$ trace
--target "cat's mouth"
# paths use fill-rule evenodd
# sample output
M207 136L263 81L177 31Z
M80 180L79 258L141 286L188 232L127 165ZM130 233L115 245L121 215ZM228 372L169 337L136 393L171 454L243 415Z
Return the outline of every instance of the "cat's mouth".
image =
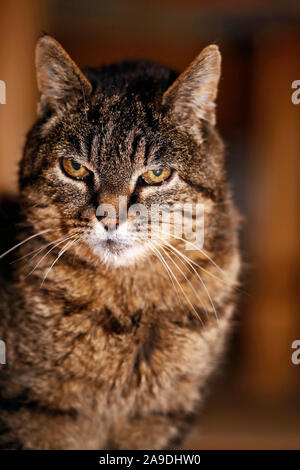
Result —
M127 227L127 223L124 223L115 229L107 230L101 222L96 222L89 234L88 238L88 242L94 253L100 260L105 265L112 267L127 267L131 266L147 252L147 248L145 242L140 235L138 238L137 235L131 232L130 228Z
M128 267L134 265L137 260L141 258L146 251L146 247L142 240L140 241L135 239L131 241L130 237L119 237L115 236L111 237L100 237L95 234L92 234L89 243L94 253L102 262L102 263L111 267Z
M109 238L105 240L99 240L99 246L102 246L102 248L116 255L121 255L124 251L125 250L132 247L132 243L127 242Z

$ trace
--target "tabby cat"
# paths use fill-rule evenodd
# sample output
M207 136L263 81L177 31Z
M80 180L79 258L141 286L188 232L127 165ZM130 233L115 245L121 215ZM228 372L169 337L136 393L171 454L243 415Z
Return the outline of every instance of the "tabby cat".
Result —
M28 134L19 171L18 222L13 250L0 261L6 267L1 289L0 339L5 341L7 354L6 364L0 366L0 442L3 449L161 449L178 446L184 436L201 401L209 378L220 360L231 324L240 262L237 235L239 218L233 205L224 167L224 146L215 126L215 105L221 60L217 45L207 46L179 77L170 69L150 61L127 61L81 71L57 41L45 34L38 41L36 49L37 80L40 94L37 121ZM174 207L186 203L204 205L205 235L202 249L191 241L188 249L184 237L173 235L166 237L159 217L149 237L147 224L136 228L140 215L123 218L118 215L120 200L125 201L127 209L136 203L147 208L162 204L171 216ZM106 203L117 209L114 218L97 210ZM13 264L7 261L13 252Z

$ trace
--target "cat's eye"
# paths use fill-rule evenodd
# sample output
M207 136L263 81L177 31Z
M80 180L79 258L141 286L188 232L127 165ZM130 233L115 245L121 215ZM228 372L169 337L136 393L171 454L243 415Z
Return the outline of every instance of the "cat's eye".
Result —
M169 168L159 168L161 169L151 170L141 175L141 179L143 183L145 183L149 185L152 185L159 184L165 181L171 176L172 170Z
M75 161L75 160L67 158L63 158L62 163L63 168L67 174L73 178L74 178L82 180L86 178L90 173L88 169L84 166Z

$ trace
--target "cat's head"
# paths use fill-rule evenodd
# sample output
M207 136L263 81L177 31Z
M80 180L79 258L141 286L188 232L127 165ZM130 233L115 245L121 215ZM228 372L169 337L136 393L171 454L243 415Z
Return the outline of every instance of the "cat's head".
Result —
M205 48L179 77L166 67L147 61L127 62L81 71L56 40L47 35L38 40L36 52L37 79L40 95L37 122L29 133L20 170L20 185L22 201L27 218L33 225L36 232L49 230L43 235L50 241L56 241L83 259L97 260L115 266L126 266L140 260L149 253L163 236L160 221L155 224L151 218L151 208L164 205L166 211L170 213L184 203L202 203L213 227L207 239L218 236L218 224L213 217L214 209L225 196L225 180L223 164L223 146L215 127L215 102L220 74L220 54L216 45ZM135 210L126 210L137 204L141 205L141 211ZM155 233L149 236L150 220ZM149 216L147 220L143 208L147 209Z

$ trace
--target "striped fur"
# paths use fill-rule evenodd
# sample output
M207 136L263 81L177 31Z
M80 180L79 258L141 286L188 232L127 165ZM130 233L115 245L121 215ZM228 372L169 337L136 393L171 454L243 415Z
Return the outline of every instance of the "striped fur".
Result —
M169 448L181 441L203 396L208 380L222 357L232 318L240 262L237 238L238 218L232 202L224 168L224 148L214 123L215 100L220 70L220 55L215 45L205 49L186 72L179 77L166 67L147 61L123 62L81 72L58 43L47 35L39 40L37 48L37 75L41 95L37 120L27 137L19 174L19 221L16 243L42 231L40 235L17 248L15 258L25 257L10 266L11 274L2 281L0 336L7 344L7 365L1 366L0 445L4 448L46 449L156 449ZM180 268L172 267L187 297L176 292L159 258L147 249L133 264L114 266L107 264L94 253L88 240L95 222L95 212L99 203L115 200L120 195L127 196L129 203L155 204L192 202L205 204L205 248L210 260L200 251L183 251L183 241L174 239L170 243L201 267L194 269L170 255ZM150 167L173 167L175 176L168 184L146 188L140 187L138 177ZM92 172L87 181L73 181L63 171L60 159L72 156ZM49 271L64 244L52 248L51 242L79 233L83 240L69 247ZM33 258L26 255L49 244L47 249ZM219 317L217 322L208 291Z

